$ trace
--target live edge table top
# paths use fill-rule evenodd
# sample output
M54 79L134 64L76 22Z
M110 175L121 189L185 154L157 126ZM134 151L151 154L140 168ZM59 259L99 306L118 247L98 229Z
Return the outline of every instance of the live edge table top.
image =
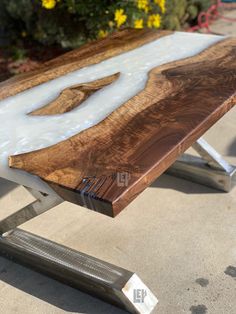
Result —
M197 34L162 31L125 29L106 38L89 44L46 63L36 71L11 79L0 84L0 176L47 192L47 185L67 200L114 217L154 180L159 176L192 144L236 103L236 38Z

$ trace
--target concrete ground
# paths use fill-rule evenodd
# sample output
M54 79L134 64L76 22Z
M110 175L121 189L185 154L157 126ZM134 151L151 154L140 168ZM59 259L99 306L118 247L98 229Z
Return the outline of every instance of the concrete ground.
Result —
M231 21L231 19L232 19L236 20L236 4L234 4L235 10L223 11L222 14L226 19L220 19L218 20L210 26L211 31L214 32L218 34L224 34L232 36L235 36L236 34L236 22ZM227 19L229 20L226 20Z
M229 194L219 193L212 189L169 176L163 175L120 214L114 219L96 213L69 203L62 204L25 224L22 228L112 263L136 272L153 291L160 301L153 313L168 314L190 313L197 314L211 313L216 314L236 314L236 187ZM124 312L46 277L0 257L0 313L11 314L15 313L54 314L69 312L75 313L102 314L111 313L116 314ZM236 107L211 129L204 137L229 161L236 164ZM11 183L0 180L0 220L8 213L29 203L33 198L22 188Z
M216 192L215 190L166 175L162 176L148 188L115 219L110 218L66 202L25 224L21 228L136 272L160 300L153 313L160 314L178 314L182 313L203 314L236 314L236 187L228 194ZM0 313L9 314L17 313L24 314L59 314L68 312L75 313L102 314L120 314L125 312L42 275L0 257ZM203 136L228 160L236 165L236 108L234 108ZM0 219L11 212L32 201L32 197L23 188L4 180L0 180Z

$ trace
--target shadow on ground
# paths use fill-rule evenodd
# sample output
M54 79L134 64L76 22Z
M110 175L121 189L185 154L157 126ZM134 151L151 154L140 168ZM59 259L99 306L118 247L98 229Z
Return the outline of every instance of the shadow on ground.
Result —
M126 312L79 291L50 278L29 269L0 256L0 282L6 282L5 283L29 294L67 312L74 312L94 314L108 314L106 313L123 314ZM6 195L16 189L18 185L5 179L0 178L0 198Z
M199 184L180 178L173 176L165 174L163 174L150 185L151 188L158 188L171 189L187 194L205 194L220 193L224 193L224 192Z
M13 190L18 186L17 184L7 180L0 178L0 198L9 193Z
M99 300L79 291L38 273L1 257L0 258L0 280L14 287L61 309L68 312L74 312L94 314L125 314L126 312L106 303Z
M228 147L228 151L227 152L228 156L236 156L236 137Z
M125 314L126 312L90 296L50 278L17 264L2 257L0 257L0 281L1 281L39 299L67 312L75 312L93 314ZM186 180L165 174L164 174L151 184L150 188L160 188L176 190L186 194L201 194L220 193L218 191L199 184L190 182ZM1 197L9 193L17 187L17 184L11 182L0 178L0 197ZM229 154L235 154L236 146L236 140L229 147Z

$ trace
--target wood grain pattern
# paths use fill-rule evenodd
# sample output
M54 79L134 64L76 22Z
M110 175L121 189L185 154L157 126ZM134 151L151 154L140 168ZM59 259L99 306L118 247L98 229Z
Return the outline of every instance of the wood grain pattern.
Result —
M65 199L114 217L154 180L168 168L177 158L181 154L236 103L236 39L230 38L216 44L197 55L193 57L163 65L150 71L148 81L144 90L132 98L97 125L82 132L56 145L33 152L9 157L9 163L10 167L21 169L37 175L46 181Z
M86 83L75 85L69 88L64 89L56 99L45 106L38 109L28 114L30 115L48 115L61 114L72 110L77 107L90 96L97 91L113 82L118 79L120 73L116 73L116 74L105 77L101 79Z
M126 52L171 33L170 31L166 31L158 32L154 30L149 30L125 29L111 35L104 39L89 43L78 49L74 50L45 63L45 64L33 72L19 75L1 83L0 84L0 100L10 96L16 95L18 93L58 77L67 73L80 69L89 65L95 64L124 52Z

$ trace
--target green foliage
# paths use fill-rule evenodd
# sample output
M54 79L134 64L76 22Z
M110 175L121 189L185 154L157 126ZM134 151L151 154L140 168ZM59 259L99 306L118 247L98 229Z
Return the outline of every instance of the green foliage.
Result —
M135 21L142 20L143 27L147 27L151 15L160 16L162 29L163 28L180 30L182 26L195 20L199 12L210 5L211 0L165 0L165 13L161 8L158 0L147 0L148 6L147 12L143 9L138 7L138 0L121 0L117 1L111 0L41 0L0 0L0 45L6 42L6 37L11 44L17 45L23 41L34 41L47 45L58 44L64 47L75 47L81 45L87 41L98 37L99 31L101 36L113 31L119 27L114 17L116 10L123 9L126 17L121 27L135 26ZM153 27L159 28L158 24L153 23ZM47 9L45 5L52 5Z
M191 24L195 22L199 13L200 12L207 9L211 4L213 2L210 0L167 0L167 13L166 15L163 23L163 27L168 29L175 30L179 30L184 26L187 24Z

